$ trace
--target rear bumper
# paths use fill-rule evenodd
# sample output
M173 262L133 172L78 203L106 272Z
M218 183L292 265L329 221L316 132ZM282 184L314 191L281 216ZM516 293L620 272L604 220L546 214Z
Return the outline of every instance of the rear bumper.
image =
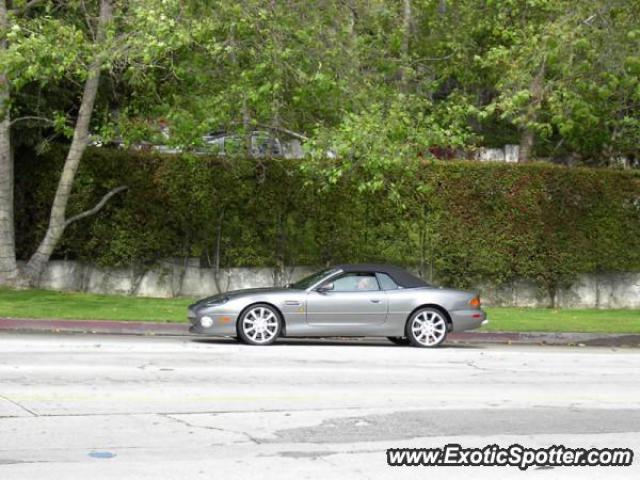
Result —
M487 315L484 311L476 309L471 309L467 310L449 311L451 318L453 327L452 332L459 332L469 330L476 329L488 323Z

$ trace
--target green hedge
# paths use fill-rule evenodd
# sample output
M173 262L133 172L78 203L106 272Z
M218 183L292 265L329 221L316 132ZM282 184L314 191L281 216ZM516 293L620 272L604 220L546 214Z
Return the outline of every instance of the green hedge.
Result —
M69 215L90 207L109 189L125 183L130 189L112 200L98 216L72 225L67 231L55 257L83 260L111 266L130 265L147 266L166 257L200 257L202 266L249 266L322 265L335 262L384 261L417 267L424 277L461 288L486 279L498 284L517 278L531 279L550 292L571 281L578 273L640 270L640 174L602 169L567 168L544 164L516 165L461 162L426 164L416 170L399 168L387 173L400 195L358 190L367 173L354 170L330 186L301 172L296 161L272 160L259 164L247 160L134 154L120 150L90 149L85 155L75 185ZM57 147L42 155L19 151L17 160L16 215L19 255L26 259L42 236L65 151Z

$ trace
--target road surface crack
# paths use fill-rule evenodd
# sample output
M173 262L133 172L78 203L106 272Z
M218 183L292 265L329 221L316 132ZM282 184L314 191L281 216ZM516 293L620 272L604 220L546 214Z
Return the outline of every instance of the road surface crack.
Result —
M191 428L194 428L210 430L234 434L241 435L247 438L251 442L260 445L262 442L250 434L246 432L239 431L227 429L205 425L197 425L182 419L174 417L170 414L158 414L161 416Z
M35 412L19 403L5 396L1 395L0 394L0 399L2 399L14 405L24 411L28 413L32 416L34 417L38 417L39 415Z
M468 366L481 371L491 371L492 369L481 367L477 365L476 364L474 361L469 361L465 363Z

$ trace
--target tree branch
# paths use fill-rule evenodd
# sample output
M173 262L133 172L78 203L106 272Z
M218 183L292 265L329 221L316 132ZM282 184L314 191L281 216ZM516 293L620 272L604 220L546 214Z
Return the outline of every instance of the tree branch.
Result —
M31 9L35 7L39 4L43 2L43 0L29 0L23 7L19 9L17 9L16 13L21 14L25 14Z
M263 128L269 130L280 132L302 141L310 141L309 137L302 134L286 128L269 125L262 124L258 123L252 123L251 126L259 128ZM241 125L241 122L232 122L231 125Z
M102 199L91 209L83 212L70 218L65 221L65 228L72 223L87 217L94 215L99 212L112 197L129 188L126 186L120 186L110 191L102 197Z
M282 133L284 133L290 136L298 139L302 141L308 141L309 139L308 137L304 135L286 128L280 127L272 126L257 124L258 127L263 128L269 129L274 131L278 131Z
M54 122L50 119L45 117L35 116L22 116L24 117L19 117L12 120L10 124L12 126L17 123L19 122L32 120L33 121L37 121L49 124L54 124Z

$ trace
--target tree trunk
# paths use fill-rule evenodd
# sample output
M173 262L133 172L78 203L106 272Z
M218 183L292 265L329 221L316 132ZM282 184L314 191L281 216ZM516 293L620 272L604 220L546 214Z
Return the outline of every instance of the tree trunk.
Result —
M447 5L446 0L439 0L438 11L438 12L441 16L446 14L447 10Z
M525 127L522 132L520 138L518 154L518 163L525 163L529 162L531 158L531 154L535 141L535 135L534 131L529 128Z
M519 146L518 159L518 163L526 163L530 161L532 152L535 142L535 133L531 127L530 124L536 121L538 114L538 105L542 102L544 93L544 79L546 68L546 64L544 60L540 68L532 80L530 86L531 101L529 104L525 117L525 123L522 129Z
M412 21L412 7L411 0L403 0L402 33L401 54L400 83L403 90L406 90L409 70L409 52Z
M246 93L243 93L242 106L242 119L244 134L244 145L247 158L252 158L253 156L252 138L251 125L251 119L247 103Z
M411 29L412 17L412 9L411 0L403 0L403 35L402 39L401 52L402 56L406 59L408 57L409 47L409 41Z
M10 138L10 126L11 122L10 111L10 91L9 82L6 75L3 71L0 75L0 199L0 284L12 284L18 275L15 252L14 217L14 169ZM0 0L0 31L6 32L9 28L6 1ZM3 38L0 44L0 52L7 49L7 41Z
M89 140L89 128L99 84L101 68L104 60L98 55L90 65L82 96L81 103L74 130L72 142L68 152L52 205L48 227L44 237L37 250L30 259L25 270L25 274L30 285L37 285L53 251L60 239L66 226L66 209L78 167ZM101 0L96 39L96 44L104 42L106 28L113 16L112 0Z

